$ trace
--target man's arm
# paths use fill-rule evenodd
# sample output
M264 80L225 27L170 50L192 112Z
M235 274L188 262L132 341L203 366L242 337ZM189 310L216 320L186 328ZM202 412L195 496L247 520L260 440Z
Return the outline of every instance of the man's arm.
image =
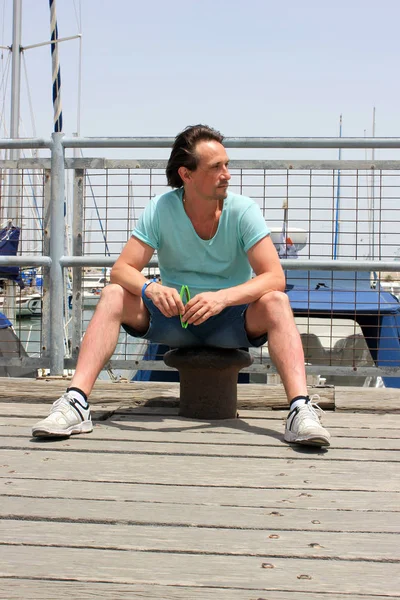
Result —
M111 283L115 283L120 285L129 292L136 296L141 296L141 291L144 284L148 281L141 272L143 268L147 265L154 253L154 249L150 246L133 236L128 241L114 265L112 269L110 277ZM176 316L184 312L184 306L178 292L173 288L165 287L158 283L153 283L145 289L145 295L150 298L153 302L166 317Z
M120 285L125 289L134 295L140 296L142 287L147 280L141 272L143 268L147 265L154 253L154 249L137 238L132 236L128 241L122 251L119 257L112 268L110 277L111 283L116 283Z
M270 237L266 236L249 249L247 254L249 262L256 276L250 280L237 286L220 290L216 292L207 292L196 295L185 307L185 319L190 323L199 324L222 311L226 307L235 305L248 304L255 301L268 292L285 290L285 278L278 255Z
M280 262L278 254L274 246L270 236L266 236L249 249L247 254L249 262L256 276L252 279L245 283L226 290L220 290L227 292L227 306L251 303L270 291L285 291L285 277Z

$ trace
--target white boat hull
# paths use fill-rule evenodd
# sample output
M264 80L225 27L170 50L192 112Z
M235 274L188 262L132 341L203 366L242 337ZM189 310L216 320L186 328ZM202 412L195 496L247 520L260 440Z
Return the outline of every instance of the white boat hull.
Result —
M40 316L42 313L42 298L40 294L29 294L29 295L18 297L16 299L16 314L18 317L25 316L29 317L36 316ZM5 305L5 298L0 296L0 311L4 313Z

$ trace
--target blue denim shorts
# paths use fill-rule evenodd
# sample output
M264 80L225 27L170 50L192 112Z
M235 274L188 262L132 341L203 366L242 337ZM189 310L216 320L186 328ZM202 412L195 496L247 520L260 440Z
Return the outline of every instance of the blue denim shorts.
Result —
M267 335L263 335L256 338L248 338L245 328L245 313L248 305L246 304L225 308L221 313L210 318L202 324L196 326L189 324L187 328L182 328L179 316L173 317L165 317L149 298L145 297L144 302L150 314L150 323L148 329L143 335L128 325L122 324L122 326L129 335L175 348L202 346L208 346L222 348L236 348L261 347L267 340Z

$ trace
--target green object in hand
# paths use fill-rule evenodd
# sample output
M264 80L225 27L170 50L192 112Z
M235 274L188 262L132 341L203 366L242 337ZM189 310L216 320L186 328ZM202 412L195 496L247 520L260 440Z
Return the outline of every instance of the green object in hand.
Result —
M187 285L182 285L180 292L180 297L182 300L184 304L185 304L190 301L190 293L189 289ZM182 320L182 315L180 315L180 320L182 328L187 328L189 323Z

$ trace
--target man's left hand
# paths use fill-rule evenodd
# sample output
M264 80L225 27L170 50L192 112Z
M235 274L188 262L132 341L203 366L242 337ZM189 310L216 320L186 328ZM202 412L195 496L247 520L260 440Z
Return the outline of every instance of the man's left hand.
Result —
M215 292L206 292L198 294L191 299L186 305L184 314L182 316L183 320L188 322L189 324L198 325L204 322L212 316L219 314L227 305L226 292L223 290Z

